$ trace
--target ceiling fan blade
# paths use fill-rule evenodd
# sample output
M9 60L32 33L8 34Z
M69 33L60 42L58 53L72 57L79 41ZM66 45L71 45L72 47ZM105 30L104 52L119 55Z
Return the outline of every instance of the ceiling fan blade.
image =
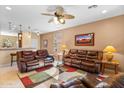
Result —
M50 23L54 21L53 17L52 19L51 19L47 22Z
M57 15L61 15L65 12L64 11L63 7L59 6L56 8L56 11Z
M43 15L50 16L54 16L54 14L44 13L40 13Z
M65 14L63 15L64 17L62 18L67 19L74 19L76 17L74 16L69 14Z

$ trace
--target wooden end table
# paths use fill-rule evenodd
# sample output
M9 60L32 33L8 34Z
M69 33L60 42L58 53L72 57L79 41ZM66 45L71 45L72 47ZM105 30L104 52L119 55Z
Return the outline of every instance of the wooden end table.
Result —
M64 55L61 53L57 53L58 61L61 61L61 57Z
M106 65L111 66L115 67L114 68L115 74L118 74L119 61L115 60L114 60L110 62L106 61L102 61L102 74L104 74L106 66Z

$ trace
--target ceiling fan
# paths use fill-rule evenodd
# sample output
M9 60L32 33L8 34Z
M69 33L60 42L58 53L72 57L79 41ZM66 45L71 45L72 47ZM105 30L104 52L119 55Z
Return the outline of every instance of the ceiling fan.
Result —
M52 18L47 22L49 23L53 22L63 24L65 24L65 20L68 19L74 19L76 17L70 14L66 14L63 7L62 6L58 6L55 8L55 12L53 14L49 13L41 13L42 15L49 16L53 16L53 18Z

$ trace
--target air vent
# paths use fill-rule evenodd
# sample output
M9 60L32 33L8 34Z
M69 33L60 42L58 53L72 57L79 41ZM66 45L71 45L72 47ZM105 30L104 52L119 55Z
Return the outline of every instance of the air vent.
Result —
M99 6L97 5L92 5L88 7L88 9L97 8Z

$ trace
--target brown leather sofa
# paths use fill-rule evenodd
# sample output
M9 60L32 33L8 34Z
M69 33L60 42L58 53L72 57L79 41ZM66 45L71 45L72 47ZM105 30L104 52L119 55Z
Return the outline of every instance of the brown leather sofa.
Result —
M100 63L102 59L103 55L103 52L101 51L97 51L87 50L75 49L71 49L67 55L65 55L63 59L64 59L64 64L75 67L85 70L89 72L93 72L96 73L100 72Z
M124 74L120 74L116 76L115 75L115 79L114 77L112 81L111 79L111 83L103 82L101 82L94 86L92 85L92 81L89 80L85 77L74 78L73 80L70 80L64 83L59 83L61 84L57 83L54 83L50 85L50 88L124 88Z
M20 72L26 72L31 70L37 67L38 67L39 63L38 59L36 57L36 53L32 51L18 51L17 54L17 62L18 68Z

